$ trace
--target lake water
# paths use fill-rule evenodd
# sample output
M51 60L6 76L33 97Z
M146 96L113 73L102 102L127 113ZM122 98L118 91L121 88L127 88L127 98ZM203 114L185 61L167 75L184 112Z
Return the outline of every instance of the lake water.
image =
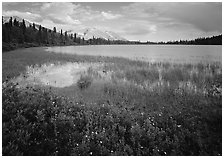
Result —
M218 45L162 45L90 45L86 46L72 46L52 47L48 47L46 50L50 52L59 53L75 54L82 55L106 56L113 57L123 57L136 60L141 60L153 62L161 61L165 61L181 63L185 63L214 62L222 62L222 46Z

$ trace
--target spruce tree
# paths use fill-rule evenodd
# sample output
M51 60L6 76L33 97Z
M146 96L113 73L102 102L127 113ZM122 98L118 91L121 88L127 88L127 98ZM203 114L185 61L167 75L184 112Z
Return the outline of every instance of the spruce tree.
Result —
M56 27L54 27L53 30L54 33L56 33Z
M38 39L39 45L42 41L42 29L41 24L39 27L37 41Z
M36 30L35 25L35 23L33 23L33 30L35 31Z
M82 39L82 43L84 46L85 43L84 36Z
M65 39L67 42L67 31L65 31Z
M74 37L73 41L76 42L76 33L74 33Z
M13 22L13 24L15 27L19 27L19 23L16 19L16 17Z
M13 24L12 21L12 17L10 17L9 24L10 30L13 25L11 24Z
M63 43L63 37L62 28L61 30L60 39L61 43Z
M25 35L26 29L25 20L23 18L22 25L22 30L24 35Z

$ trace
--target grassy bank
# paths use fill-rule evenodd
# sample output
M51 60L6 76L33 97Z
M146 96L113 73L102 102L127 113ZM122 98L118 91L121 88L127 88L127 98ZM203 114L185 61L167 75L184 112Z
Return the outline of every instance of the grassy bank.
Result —
M69 87L62 88L37 86L30 86L19 88L16 83L8 82L3 82L3 125L3 155L222 155L222 82L221 63L205 64L195 64L148 63L139 61L133 61L122 58L115 58L69 55L65 55L46 53L38 48L19 50L3 54L3 79L17 77L20 73L24 73L27 65L35 65L34 68L39 67L44 63L69 62L81 62L103 63L101 67L90 67L87 71L83 72L77 83Z

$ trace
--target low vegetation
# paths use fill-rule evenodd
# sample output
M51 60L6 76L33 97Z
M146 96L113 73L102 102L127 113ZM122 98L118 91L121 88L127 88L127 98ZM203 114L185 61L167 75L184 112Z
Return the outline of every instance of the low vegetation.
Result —
M86 89L87 88L91 85L92 81L92 80L91 76L81 76L77 83L79 88L82 90L82 89Z
M2 131L3 135L2 139L3 145L2 149L3 155L115 155L165 155L222 155L222 78L221 63L216 63L209 64L203 63L193 64L149 63L138 61L133 61L121 58L115 58L68 55L63 56L58 54L39 52L39 56L32 52L27 52L23 49L22 57L11 51L3 55L3 79L2 100ZM37 68L44 63L59 62L88 62L105 63L100 67L91 67L83 73L76 84L68 88L48 88L40 86L35 86L19 87L17 83L10 81L20 73L25 73L26 65L36 65ZM15 61L17 61L19 69L10 69L6 67ZM14 68L15 65L10 65Z

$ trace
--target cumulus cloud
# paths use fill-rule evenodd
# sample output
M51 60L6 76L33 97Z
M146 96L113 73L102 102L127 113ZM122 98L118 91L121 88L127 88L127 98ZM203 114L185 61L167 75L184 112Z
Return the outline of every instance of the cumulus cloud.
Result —
M63 3L58 2L54 3L43 3L42 7L41 8L41 14L42 14L50 20L52 20L54 22L61 24L80 24L81 22L77 19L73 19L72 16L74 9L78 8L79 6L72 3Z
M22 12L14 10L10 11L3 11L3 15L6 16L16 16L32 21L39 21L37 20L41 18L42 17L38 14L36 14L29 12Z
M57 30L61 29L63 30L76 30L88 27L95 27L113 31L120 33L123 36L134 40L136 38L147 40L160 40L175 39L196 38L200 36L216 35L222 33L222 3L201 3L203 2L195 3L172 3L143 2L131 3L107 3L87 3L89 2L81 3L70 3L68 2L64 3L60 2L56 3L17 3L11 2L9 3L3 2L3 15L12 16L16 15L20 17L50 28L57 27Z
M118 14L114 14L107 12L102 11L101 13L104 18L109 19L116 19L122 17L122 15Z
M43 3L43 4L40 10L42 15L43 15L50 20L51 20L56 23L63 24L80 24L83 22L81 21L98 20L107 20L116 19L122 16L119 14L114 14L110 12L102 11L102 12L94 10L91 7L87 6L82 6L81 4L67 3L62 3L58 2L56 3Z
M62 24L56 23L51 20L47 19L45 19L38 24L40 24L45 27L50 28L56 27L57 31L60 31L62 29L63 31L67 30L67 31L69 30L71 32L77 32L77 30L80 30L78 29L85 27L82 25L76 25L74 28L74 25Z

